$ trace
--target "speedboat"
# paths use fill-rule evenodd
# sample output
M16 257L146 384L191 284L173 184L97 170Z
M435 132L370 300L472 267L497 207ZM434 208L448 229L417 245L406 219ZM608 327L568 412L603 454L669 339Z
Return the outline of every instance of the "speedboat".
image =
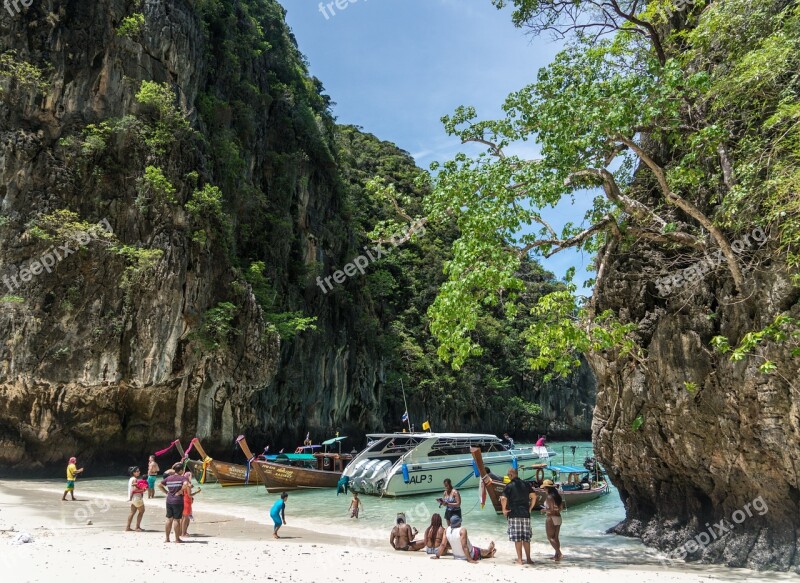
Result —
M443 480L449 478L456 489L474 488L479 486L478 472L470 451L471 446L479 448L486 462L499 468L516 467L525 464L546 463L551 454L546 447L531 446L509 450L497 436L488 434L456 433L412 433L367 434L368 444L364 450L357 454L344 470L343 475L349 478L349 487L358 493L392 496L392 497L437 492L443 490Z

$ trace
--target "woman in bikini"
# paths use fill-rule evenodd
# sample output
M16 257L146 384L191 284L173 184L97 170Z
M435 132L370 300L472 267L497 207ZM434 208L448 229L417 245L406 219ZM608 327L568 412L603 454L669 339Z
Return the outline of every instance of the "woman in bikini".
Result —
M426 530L424 534L425 552L430 555L435 554L437 550L441 545L446 532L442 524L442 516L436 512L432 517L430 525Z
M444 518L448 526L453 515L461 516L461 497L458 491L454 488L453 488L451 480L448 478L443 481L445 489L443 495L443 497L438 499L440 505L445 505L446 507Z
M551 545L555 551L554 560L560 561L563 556L560 549L560 542L559 537L562 521L561 512L564 508L563 500L554 483L550 480L544 480L542 486L547 492L547 498L541 511L546 514L546 520L545 524L547 537Z

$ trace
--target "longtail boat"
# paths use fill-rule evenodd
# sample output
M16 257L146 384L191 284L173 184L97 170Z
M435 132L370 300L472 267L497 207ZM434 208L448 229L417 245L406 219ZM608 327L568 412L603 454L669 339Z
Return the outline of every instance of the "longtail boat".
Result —
M546 470L552 472L555 477L566 474L567 478L558 488L566 507L568 508L595 500L609 493L609 487L604 477L596 470L593 476L589 469L566 466L535 465L525 469L536 471L535 479L525 479L537 497L533 510L541 509L547 497L547 491L539 486L544 478ZM481 494L486 493L497 513L502 515L502 506L500 498L507 484L502 478L491 473L484 463L480 449L473 447L471 451L479 473L482 477ZM581 475L589 474L589 482L582 481Z
M182 459L184 459L187 467L192 473L192 475L200 484L212 483L216 483L217 479L209 466L209 461L188 459L188 454L192 447L197 445L197 438L193 438L188 448L185 453L179 441L176 444L176 448Z
M273 456L262 456L266 459L256 459L249 447L244 436L239 436L237 442L270 493L296 489L335 488L342 475L342 471L348 460L339 454L330 453L316 454L301 453L287 454L280 454Z
M263 481L257 472L251 472L248 466L224 462L210 458L206 453L198 439L195 437L194 443L195 447L203 458L203 464L210 466L211 470L219 483L224 487L231 486L257 485L263 483Z

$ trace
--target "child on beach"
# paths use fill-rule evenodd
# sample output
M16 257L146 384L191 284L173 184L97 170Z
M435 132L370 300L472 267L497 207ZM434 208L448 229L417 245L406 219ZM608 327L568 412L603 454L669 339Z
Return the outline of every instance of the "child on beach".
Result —
M193 497L202 490L198 487L197 491L191 492L191 484L192 476L191 472L185 472L184 476L186 476L189 486L189 487L183 497L183 504L184 506L182 519L182 536L188 536L188 528L190 520L194 520L192 507L193 501Z
M135 531L142 532L141 523L145 508L143 499L143 495L147 490L147 481L140 478L140 469L137 467L130 467L129 471L131 475L128 484L129 502L131 503L129 516L127 520L126 531L133 531L131 525L134 515L138 512Z
M288 492L283 492L279 500L275 502L270 511L270 516L274 523L273 538L279 539L278 531L283 524L286 524L285 515L285 502L288 498Z
M77 469L76 463L77 461L75 457L70 457L66 472L67 482L67 486L62 497L62 501L66 500L67 493L70 493L72 501L75 501L74 492L75 481L78 475L84 471L84 468Z
M354 492L353 495L353 499L351 502L349 509L350 513L350 517L358 519L359 515L359 508L363 509L363 504L358 497L358 493Z

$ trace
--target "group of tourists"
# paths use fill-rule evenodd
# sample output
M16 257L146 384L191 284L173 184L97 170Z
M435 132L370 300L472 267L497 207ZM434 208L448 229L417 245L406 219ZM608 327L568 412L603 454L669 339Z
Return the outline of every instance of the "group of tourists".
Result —
M170 535L174 530L175 542L179 543L183 542L182 538L189 535L188 530L190 522L193 518L193 497L200 492L202 488L192 489L192 475L183 462L176 463L164 473L162 480L158 482L159 467L155 460L155 456L150 456L148 464L147 479L142 478L139 466L133 466L128 469L128 500L130 507L125 530L129 532L144 532L140 525L145 512L144 494L147 493L149 499L155 498L155 485L166 494L166 509L165 542L170 542ZM71 456L67 468L67 486L61 500L66 501L69 493L72 501L76 500L74 493L76 479L85 469L77 467L77 459ZM136 517L135 527L132 527L134 517Z
M494 557L496 550L493 540L485 549L473 545L462 522L461 495L453 486L450 479L445 479L443 495L437 499L440 507L445 507L444 521L439 513L433 514L421 540L416 540L418 530L407 523L404 512L398 514L389 539L391 547L399 551L418 551L424 549L432 559L438 559L450 551L455 558L472 562ZM182 537L187 536L192 513L193 498L202 489L192 490L192 476L183 462L178 462L165 472L162 480L158 482L159 467L153 455L149 457L147 478L143 480L139 467L129 467L128 496L130 509L125 530L142 532L141 523L145 511L144 494L154 499L156 486L166 494L165 542L170 542L171 531L177 544L183 542ZM500 498L503 513L508 522L507 535L515 545L517 565L531 564L530 545L532 537L531 515L537 499L536 493L528 483L520 479L516 469L509 468L507 484ZM548 493L541 512L546 515L545 528L547 538L555 552L553 559L559 561L562 557L560 545L561 512L564 508L563 500L552 480L544 480L541 485ZM285 511L288 493L284 491L269 511L273 524L273 538L279 539L279 529L286 524ZM67 468L67 486L61 500L67 501L67 493L74 500L75 479L85 470L77 467L77 459L71 456ZM355 492L349 508L350 518L357 518L363 505ZM131 526L136 516L135 529Z
M532 536L531 513L534 509L537 497L529 484L519 478L517 469L510 468L507 473L509 480L500 498L502 510L508 521L508 532L509 540L514 542L517 556L516 563L521 564L532 564L530 553L530 544ZM561 512L564 507L563 499L552 481L545 479L541 485L548 494L541 510L546 516L545 527L547 538L555 552L553 559L559 561L563 556L560 549L560 542ZM525 554L525 563L522 557L523 549Z
M193 516L193 497L203 490L199 488L192 490L192 473L186 470L185 463L178 462L165 472L162 480L157 483L158 488L166 494L166 509L165 542L170 542L170 533L174 531L175 543L183 543L182 537L189 536L188 529ZM154 498L157 475L150 472L159 470L152 455L148 467L148 476L146 480L140 478L141 472L138 467L128 468L131 476L128 483L130 507L126 531L143 531L140 527L142 517L145 509L143 495L148 492L148 498ZM132 519L137 513L136 529L131 528Z
M438 559L450 551L456 559L465 560L472 563L495 556L496 550L494 540L484 549L472 544L463 523L460 494L453 486L450 479L444 479L444 493L438 500L440 507L445 506L444 525L440 513L435 513L421 540L416 540L418 530L407 523L405 513L399 513L389 538L390 545L397 551L418 551L423 549L433 559ZM537 497L530 485L519 478L517 470L511 467L507 472L508 482L500 498L503 512L508 522L508 538L514 543L517 556L516 563L520 565L531 564L530 543L532 538L531 513L534 509ZM563 557L560 546L561 511L565 508L562 498L552 480L544 480L542 486L547 492L547 497L541 510L546 516L545 527L548 540L555 551L553 559L559 561ZM523 563L523 550L526 558Z

